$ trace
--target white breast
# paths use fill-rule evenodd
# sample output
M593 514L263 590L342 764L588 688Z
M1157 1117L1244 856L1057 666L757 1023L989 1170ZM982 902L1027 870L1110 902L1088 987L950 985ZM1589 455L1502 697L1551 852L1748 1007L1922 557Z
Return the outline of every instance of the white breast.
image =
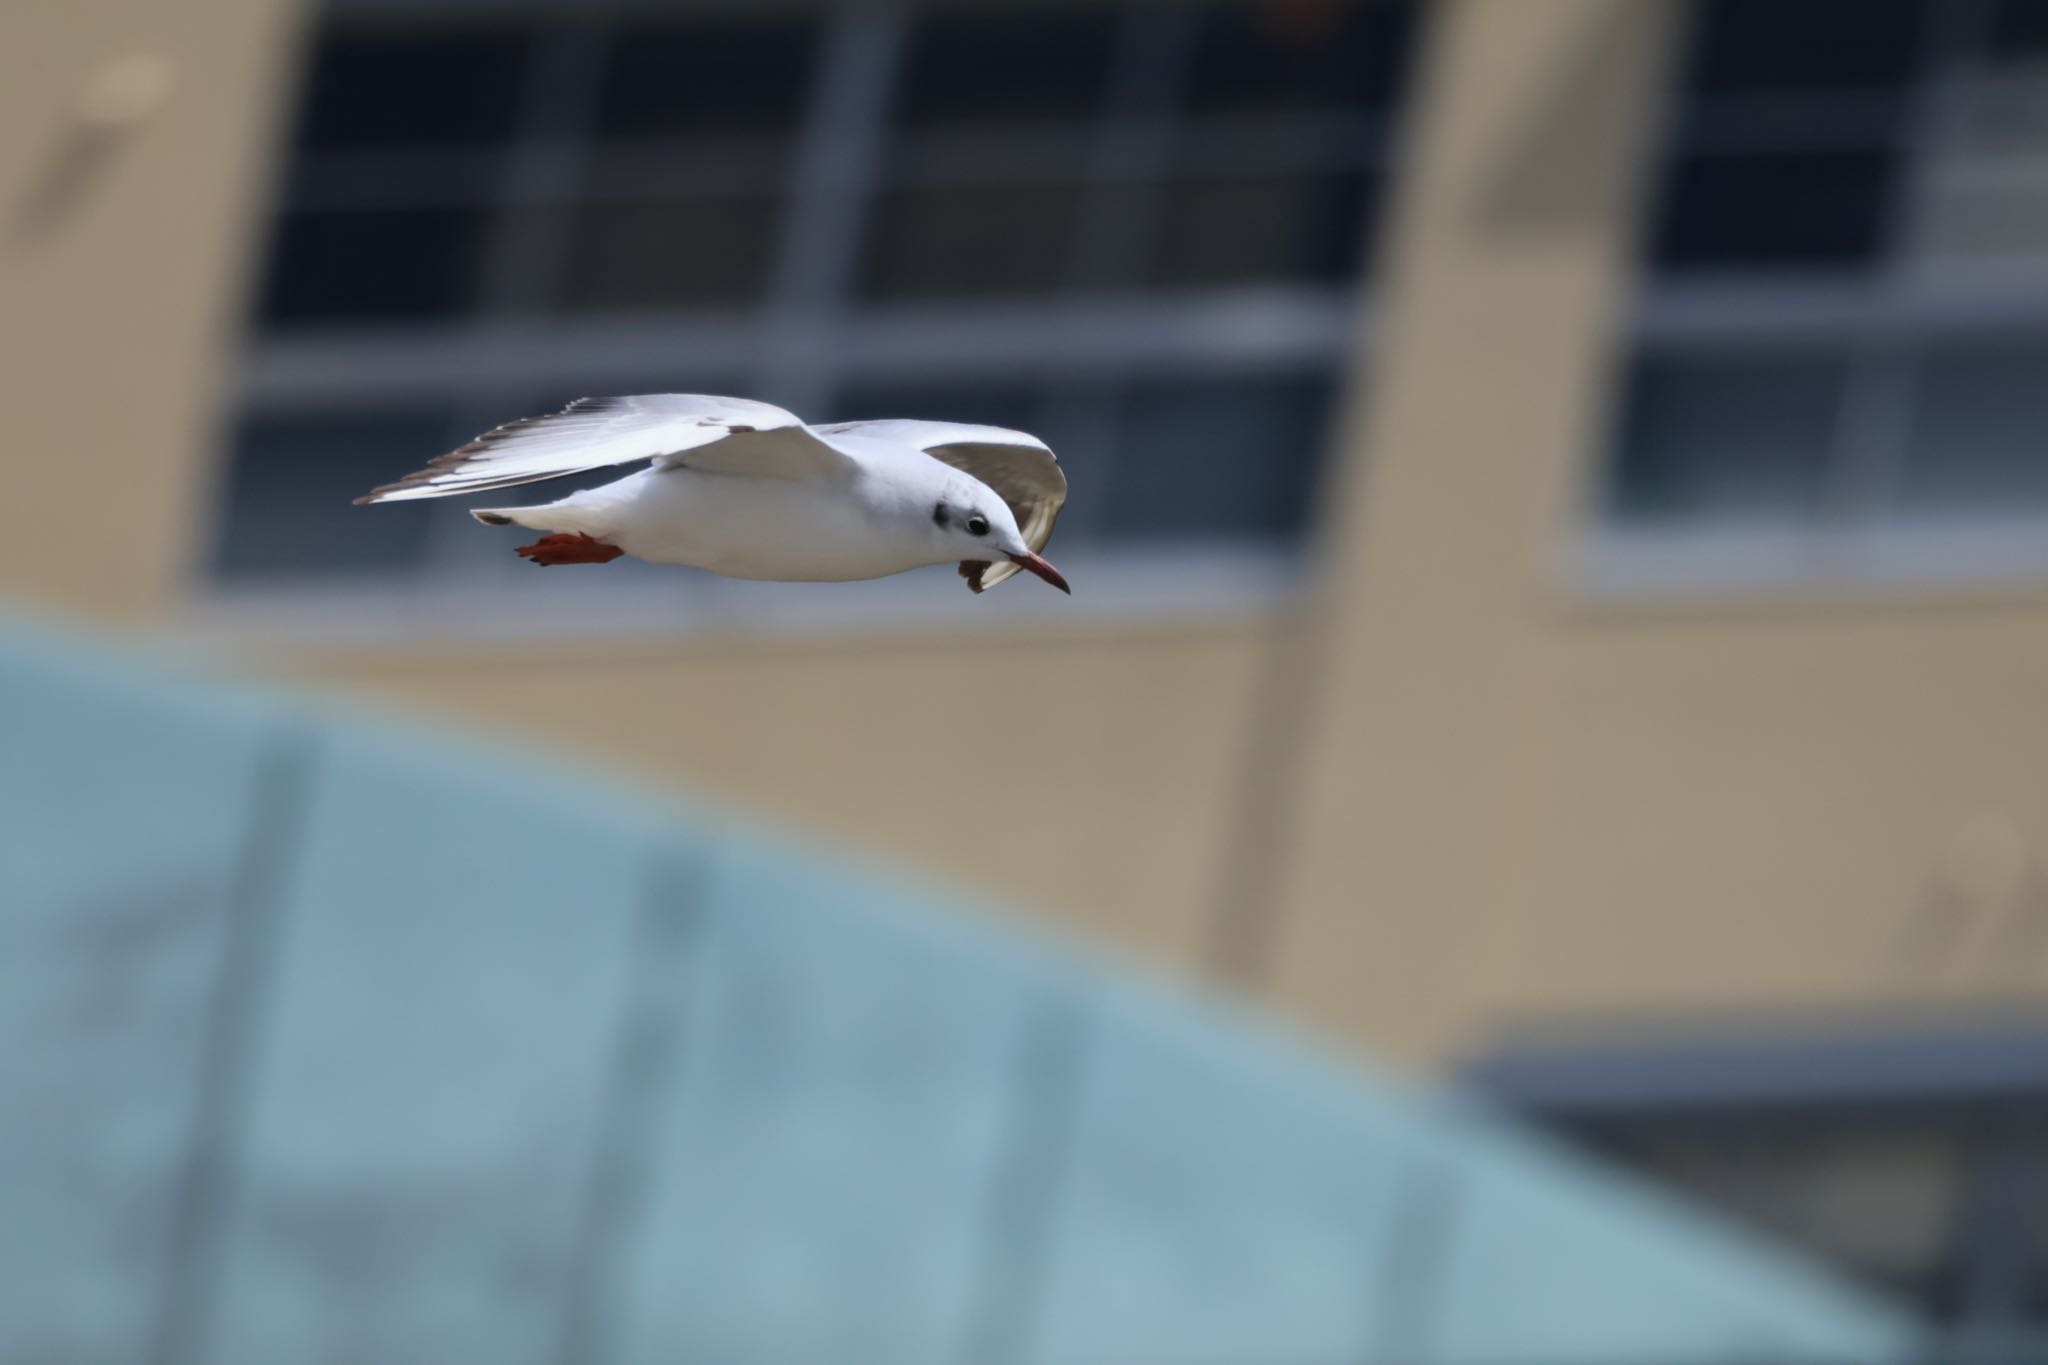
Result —
M584 496L615 498L612 540L628 553L648 561L686 565L737 578L785 581L844 581L882 577L933 562L930 539L851 489L804 480L744 477L672 468L647 470Z

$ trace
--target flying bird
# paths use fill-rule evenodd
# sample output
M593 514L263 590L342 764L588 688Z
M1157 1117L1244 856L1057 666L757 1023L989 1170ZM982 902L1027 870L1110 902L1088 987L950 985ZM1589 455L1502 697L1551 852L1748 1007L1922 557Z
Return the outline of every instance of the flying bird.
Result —
M516 525L544 533L516 552L537 565L605 563L626 554L651 562L681 564L736 578L781 581L846 581L878 578L929 565L953 563L977 594L1022 569L1069 593L1064 576L1040 555L1066 497L1066 480L1050 448L1029 434L995 427L913 420L860 421L814 426L767 402L705 395L658 394L581 399L555 414L507 423L356 500L360 505L474 494L610 467L646 465L614 481L538 505L470 509L477 521L494 526Z

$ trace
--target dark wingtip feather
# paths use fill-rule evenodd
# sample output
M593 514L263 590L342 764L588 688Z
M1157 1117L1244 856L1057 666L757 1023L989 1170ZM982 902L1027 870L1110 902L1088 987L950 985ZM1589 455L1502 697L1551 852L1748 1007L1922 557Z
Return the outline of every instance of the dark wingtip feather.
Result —
M355 506L385 501L385 495L429 484L515 436L560 416L610 410L628 400L618 397L580 397L553 414L515 419L492 428L453 450L433 458L423 467L395 481L377 487L353 501ZM554 475L520 476L507 479L477 479L446 491L450 494L490 491L500 488L541 481Z

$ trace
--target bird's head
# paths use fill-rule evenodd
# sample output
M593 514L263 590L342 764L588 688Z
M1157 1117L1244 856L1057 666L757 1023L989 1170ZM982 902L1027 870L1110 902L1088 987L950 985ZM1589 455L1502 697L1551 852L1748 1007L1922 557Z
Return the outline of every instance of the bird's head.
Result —
M1064 578L1055 567L1031 549L1023 537L1007 502L979 483L953 486L930 509L930 519L941 544L944 558L965 562L1010 560L1063 592L1072 592Z

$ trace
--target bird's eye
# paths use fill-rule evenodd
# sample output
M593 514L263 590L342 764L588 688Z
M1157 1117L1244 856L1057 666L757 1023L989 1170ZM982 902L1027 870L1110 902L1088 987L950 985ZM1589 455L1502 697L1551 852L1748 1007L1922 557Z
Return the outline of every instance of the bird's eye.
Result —
M966 528L972 535L979 536L987 534L990 528L989 520L978 514L970 516L966 522Z

